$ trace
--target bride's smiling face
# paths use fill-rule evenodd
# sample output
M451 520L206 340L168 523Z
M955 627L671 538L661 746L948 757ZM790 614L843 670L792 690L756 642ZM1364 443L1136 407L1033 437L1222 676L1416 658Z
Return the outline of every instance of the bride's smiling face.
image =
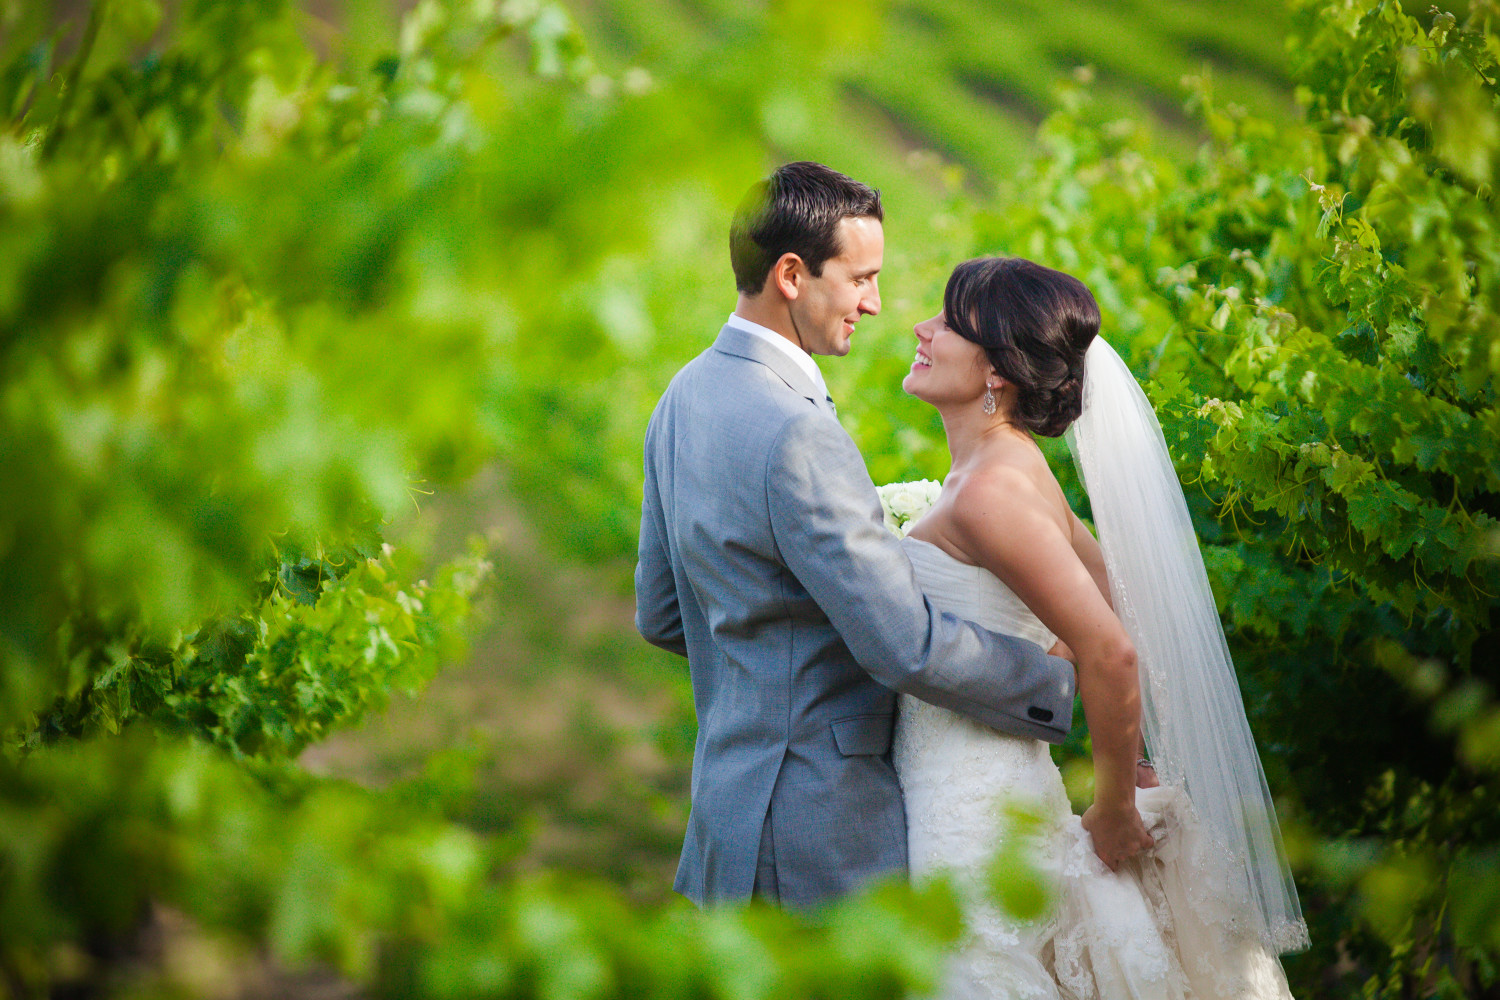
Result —
M947 403L963 403L978 400L985 390L985 378L991 368L982 348L947 327L943 313L914 326L917 343L915 359L901 386L906 392L935 406Z

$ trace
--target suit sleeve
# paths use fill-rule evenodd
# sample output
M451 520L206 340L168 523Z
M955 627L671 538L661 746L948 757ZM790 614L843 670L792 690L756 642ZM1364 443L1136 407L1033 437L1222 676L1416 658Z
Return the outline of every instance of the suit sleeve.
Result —
M653 461L652 431L648 430L645 454L645 469L641 524L635 578L637 630L647 642L686 657L687 649L675 579L667 543L665 514Z
M1022 639L993 633L934 608L921 592L906 553L884 525L878 497L857 448L837 422L814 410L789 420L774 444L766 474L772 529L783 562L825 613L861 667L883 685L965 714L999 730L1061 743L1071 726L1074 684L1073 666Z

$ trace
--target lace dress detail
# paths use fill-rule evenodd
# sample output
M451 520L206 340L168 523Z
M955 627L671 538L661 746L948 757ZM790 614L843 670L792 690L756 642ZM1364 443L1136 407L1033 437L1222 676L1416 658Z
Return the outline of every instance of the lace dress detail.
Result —
M905 695L900 698L893 753L906 801L910 870L915 880L942 872L953 878L963 898L968 932L950 961L941 998L955 1000L1291 1000L1279 960L1243 928L1235 902L1241 895L1228 867L1202 833L1186 795L1173 786L1138 790L1137 805L1157 847L1111 872L1098 860L1079 818L1072 813L1060 775L1043 741L1000 733L957 714ZM935 605L981 625L1049 647L1057 639L1001 581L980 567L965 565L930 543L908 537L904 542L923 589ZM1028 854L1050 885L1054 904L1044 917L1028 922L1012 919L989 901L985 881L996 852L1015 837L1026 837ZM1030 823L1012 821L1023 810Z

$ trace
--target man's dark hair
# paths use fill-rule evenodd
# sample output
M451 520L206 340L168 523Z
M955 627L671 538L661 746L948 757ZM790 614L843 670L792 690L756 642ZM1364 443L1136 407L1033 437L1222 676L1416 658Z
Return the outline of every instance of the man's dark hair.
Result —
M735 213L731 229L731 259L738 291L753 295L761 291L775 262L788 252L798 254L814 277L820 276L825 262L842 251L837 226L843 218L871 217L883 222L883 209L878 191L819 163L802 161L786 164L751 188Z

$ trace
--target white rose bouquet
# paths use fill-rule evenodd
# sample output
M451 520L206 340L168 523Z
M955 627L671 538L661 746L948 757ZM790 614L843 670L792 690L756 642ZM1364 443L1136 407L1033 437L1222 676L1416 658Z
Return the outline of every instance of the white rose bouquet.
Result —
M892 483L876 487L884 510L886 527L898 537L904 537L915 523L932 508L941 493L941 484L931 480Z

